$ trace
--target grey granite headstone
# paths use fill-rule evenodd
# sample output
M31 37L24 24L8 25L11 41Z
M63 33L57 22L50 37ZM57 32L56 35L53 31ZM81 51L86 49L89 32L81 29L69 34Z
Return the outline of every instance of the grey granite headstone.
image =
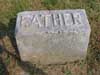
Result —
M19 13L17 19L15 32L16 36L17 43L20 54L22 60L25 61L33 62L43 64L50 64L61 63L78 60L79 59L83 59L86 57L88 44L89 42L89 38L91 30L89 25L87 17L84 9L79 9L77 10L55 10L33 11L27 11Z

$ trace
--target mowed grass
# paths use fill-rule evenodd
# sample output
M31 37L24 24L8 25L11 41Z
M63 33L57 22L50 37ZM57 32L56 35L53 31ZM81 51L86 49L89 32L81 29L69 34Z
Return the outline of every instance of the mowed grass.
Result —
M7 35L13 36L12 33L14 33L14 29L16 22L17 13L22 12L20 11L25 11L42 10L47 10L64 9L85 9L87 13L88 19L90 23L91 29L92 30L91 33L90 41L88 51L86 62L89 67L88 67L87 71L85 71L82 69L85 73L83 74L80 73L79 75L100 75L100 73L97 71L100 71L100 0L0 0L0 37L1 37L6 34ZM67 75L74 75L72 74L73 68L72 70L70 69L66 69L66 72L64 69L64 74ZM2 71L3 73L2 69L0 72L0 75L2 75ZM81 63L80 66L82 66ZM6 59L5 61L7 61ZM1 65L0 68L1 69ZM9 60L10 62L10 59Z

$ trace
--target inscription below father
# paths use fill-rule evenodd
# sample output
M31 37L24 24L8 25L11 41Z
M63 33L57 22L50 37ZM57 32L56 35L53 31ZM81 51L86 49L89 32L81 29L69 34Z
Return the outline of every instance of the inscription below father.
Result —
M51 10L45 11L27 11L19 13L17 19L16 29L15 31L17 43L21 58L23 59L21 60L28 61L34 63L34 62L42 64L48 64L59 63L63 63L67 61L72 61L85 58L87 51L87 49L89 41L90 31L91 31L90 28L87 17L85 12L86 11L82 9L80 10Z

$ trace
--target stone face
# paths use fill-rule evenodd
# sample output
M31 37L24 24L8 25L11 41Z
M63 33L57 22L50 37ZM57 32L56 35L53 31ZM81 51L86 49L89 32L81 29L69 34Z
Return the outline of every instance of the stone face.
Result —
M89 41L90 31L91 31L86 14L84 9L80 9L82 10L60 10L42 11L27 11L19 13L17 19L15 32L17 43L21 58L24 61L28 61L34 63L32 62L43 64L48 64L63 63L69 61L74 61L76 60L85 58L87 53L87 49Z

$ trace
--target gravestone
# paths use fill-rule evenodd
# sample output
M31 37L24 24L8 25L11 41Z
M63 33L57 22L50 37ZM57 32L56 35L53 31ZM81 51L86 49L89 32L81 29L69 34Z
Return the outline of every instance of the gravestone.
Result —
M86 14L85 10L83 9L79 9L75 10L52 10L32 11L28 11L20 12L18 15L16 25L15 33L18 47L21 58L24 61L33 62L31 63L49 64L54 64L68 62L83 59L86 57L89 40L90 32L91 31Z

